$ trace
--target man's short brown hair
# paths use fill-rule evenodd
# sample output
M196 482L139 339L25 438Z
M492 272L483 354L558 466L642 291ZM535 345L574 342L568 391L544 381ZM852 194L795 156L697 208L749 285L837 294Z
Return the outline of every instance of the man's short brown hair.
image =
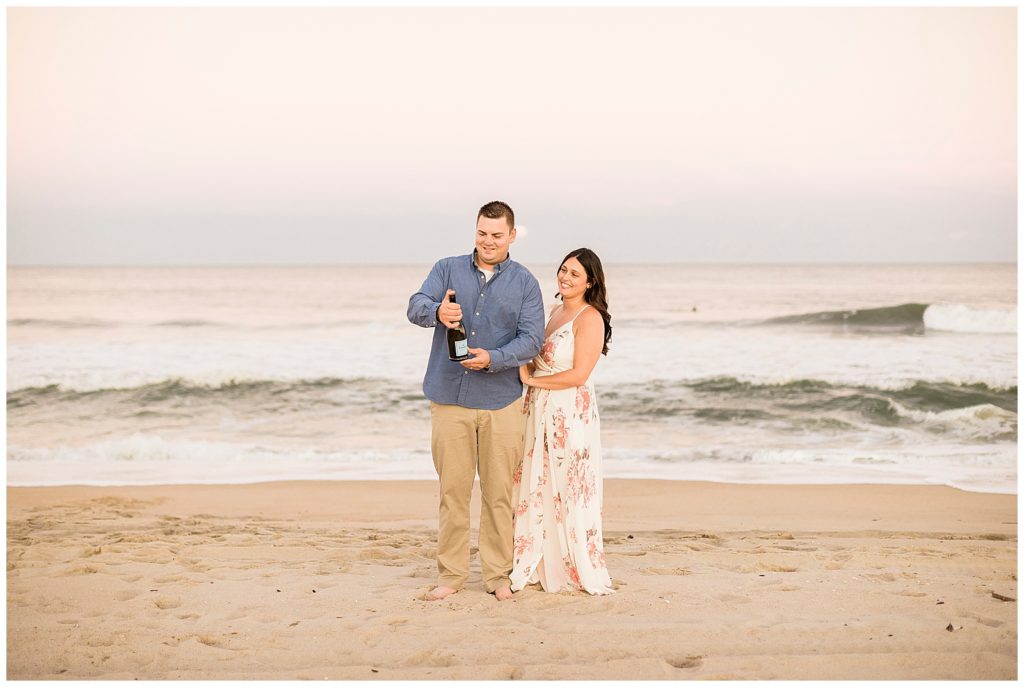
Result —
M477 220L481 217L485 217L491 219L495 219L505 217L510 229L514 229L515 226L514 213L509 205L501 201L491 201L481 207L478 213Z

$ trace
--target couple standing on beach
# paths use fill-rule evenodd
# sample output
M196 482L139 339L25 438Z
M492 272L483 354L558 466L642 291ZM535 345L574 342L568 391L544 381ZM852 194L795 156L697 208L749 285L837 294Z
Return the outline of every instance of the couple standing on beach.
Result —
M597 595L613 592L603 553L601 510L603 494L599 419L590 375L601 354L606 354L611 332L603 270L598 256L585 247L571 252L560 264L557 274L559 304L552 308L546 328L539 282L527 269L509 258L509 247L516 235L513 210L498 200L482 206L477 215L474 253L440 259L409 302L408 319L416 325L435 328L423 389L431 404L433 461L441 483L437 558L439 582L424 598L437 601L459 591L469 575L470 494L478 471L482 496L479 547L485 589L504 601L528 584L540 583L546 591L581 590ZM446 331L464 324L471 358L459 362L449 360Z

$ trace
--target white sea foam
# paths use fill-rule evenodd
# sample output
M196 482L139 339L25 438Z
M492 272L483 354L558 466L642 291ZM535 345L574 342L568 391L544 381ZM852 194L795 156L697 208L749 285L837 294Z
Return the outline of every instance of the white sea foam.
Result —
M292 480L432 480L437 478L428 451L276 451L254 445L223 442L167 441L158 436L136 435L126 438L73 447L29 448L14 446L8 448L8 486L188 484L237 484ZM944 484L973 491L1016 493L1016 447L999 446L952 450L935 447L925 451L870 449L832 449L696 450L651 452L633 449L605 450L604 467L606 477L712 481L735 483L802 484L875 483L900 484Z
M250 444L196 441L168 441L158 436L136 434L129 437L79 446L36 448L8 446L7 482L9 486L50 486L71 484L97 486L152 484L237 484L287 480L432 479L436 474L428 451L351 451L273 450Z
M926 328L932 330L967 333L1012 334L1017 333L1017 314L1016 309L1005 308L995 309L985 309L956 304L933 304L926 309L923 316Z
M989 404L984 404L936 412L910 409L895 401L889 400L890 404L899 415L939 430L952 432L964 438L979 439L1015 433L1017 429L1017 413Z
M823 449L777 449L718 451L710 455L699 450L670 451L659 453L660 460L652 460L650 455L633 450L605 451L605 477L670 479L735 483L786 484L839 484L862 483L891 484L934 484L951 486L969 491L997 493L1017 493L1016 447L1003 445L959 449L936 447L915 451L901 450L841 448Z

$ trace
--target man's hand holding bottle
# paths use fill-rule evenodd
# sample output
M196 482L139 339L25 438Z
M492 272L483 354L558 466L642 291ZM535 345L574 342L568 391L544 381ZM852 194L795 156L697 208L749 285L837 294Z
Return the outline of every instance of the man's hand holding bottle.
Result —
M437 311L437 319L449 329L453 329L457 327L462 318L462 313L461 306L457 303L452 302L451 297L455 294L454 290L448 289Z

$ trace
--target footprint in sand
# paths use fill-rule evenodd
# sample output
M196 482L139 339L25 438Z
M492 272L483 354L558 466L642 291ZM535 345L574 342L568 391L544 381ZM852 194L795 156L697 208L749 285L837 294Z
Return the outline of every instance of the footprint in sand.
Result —
M702 665L703 661L703 656L697 655L691 656L667 658L664 659L667 664L678 669L689 669L696 668Z
M449 667L457 664L457 659L450 653L437 649L429 649L413 655L402 663L406 666L414 666Z
M960 613L957 617L972 619L988 627L997 628L1006 624L1002 621L986 617L972 613Z
M378 547L373 547L360 551L358 558L363 561L372 561L377 564L382 565L405 565L404 560L405 556L403 553Z
M782 572L786 573L797 572L800 568L793 566L788 566L763 562L756 565L756 569L768 572Z
M717 600L727 603L749 603L752 601L747 597L729 594L722 594L715 597Z
M280 615L275 611L265 610L257 613L252 617L258 622L264 624L278 624L281 620Z
M212 566L197 561L189 560L188 561L182 560L181 563L187 565L188 569L192 572L206 572L210 570Z
M377 646L381 642L383 630L375 628L364 633L360 638L364 645L372 648Z
M76 606L66 600L56 599L51 602L43 602L41 610L45 613L50 614L64 614L76 611ZM102 611L94 615L102 615L108 611Z
M253 611L260 608L257 606L243 606L236 609L224 617L225 620L237 620L248 616Z
M94 647L104 647L113 646L115 643L115 638L110 635L95 635L91 636L87 636L83 642L85 646Z
M436 572L431 568L422 568L411 571L405 575L406 577L421 578L431 578L435 576Z
M198 634L193 636L200 643L207 646L215 648L233 651L237 651L241 649L228 646L229 639L224 636L218 636L210 634Z
M161 596L153 600L154 605L161 610L173 609L181 606L182 604L181 600L177 597Z
M669 567L651 567L649 568L644 568L640 570L641 574L652 575L682 576L693 574L690 570L678 567L673 568Z

